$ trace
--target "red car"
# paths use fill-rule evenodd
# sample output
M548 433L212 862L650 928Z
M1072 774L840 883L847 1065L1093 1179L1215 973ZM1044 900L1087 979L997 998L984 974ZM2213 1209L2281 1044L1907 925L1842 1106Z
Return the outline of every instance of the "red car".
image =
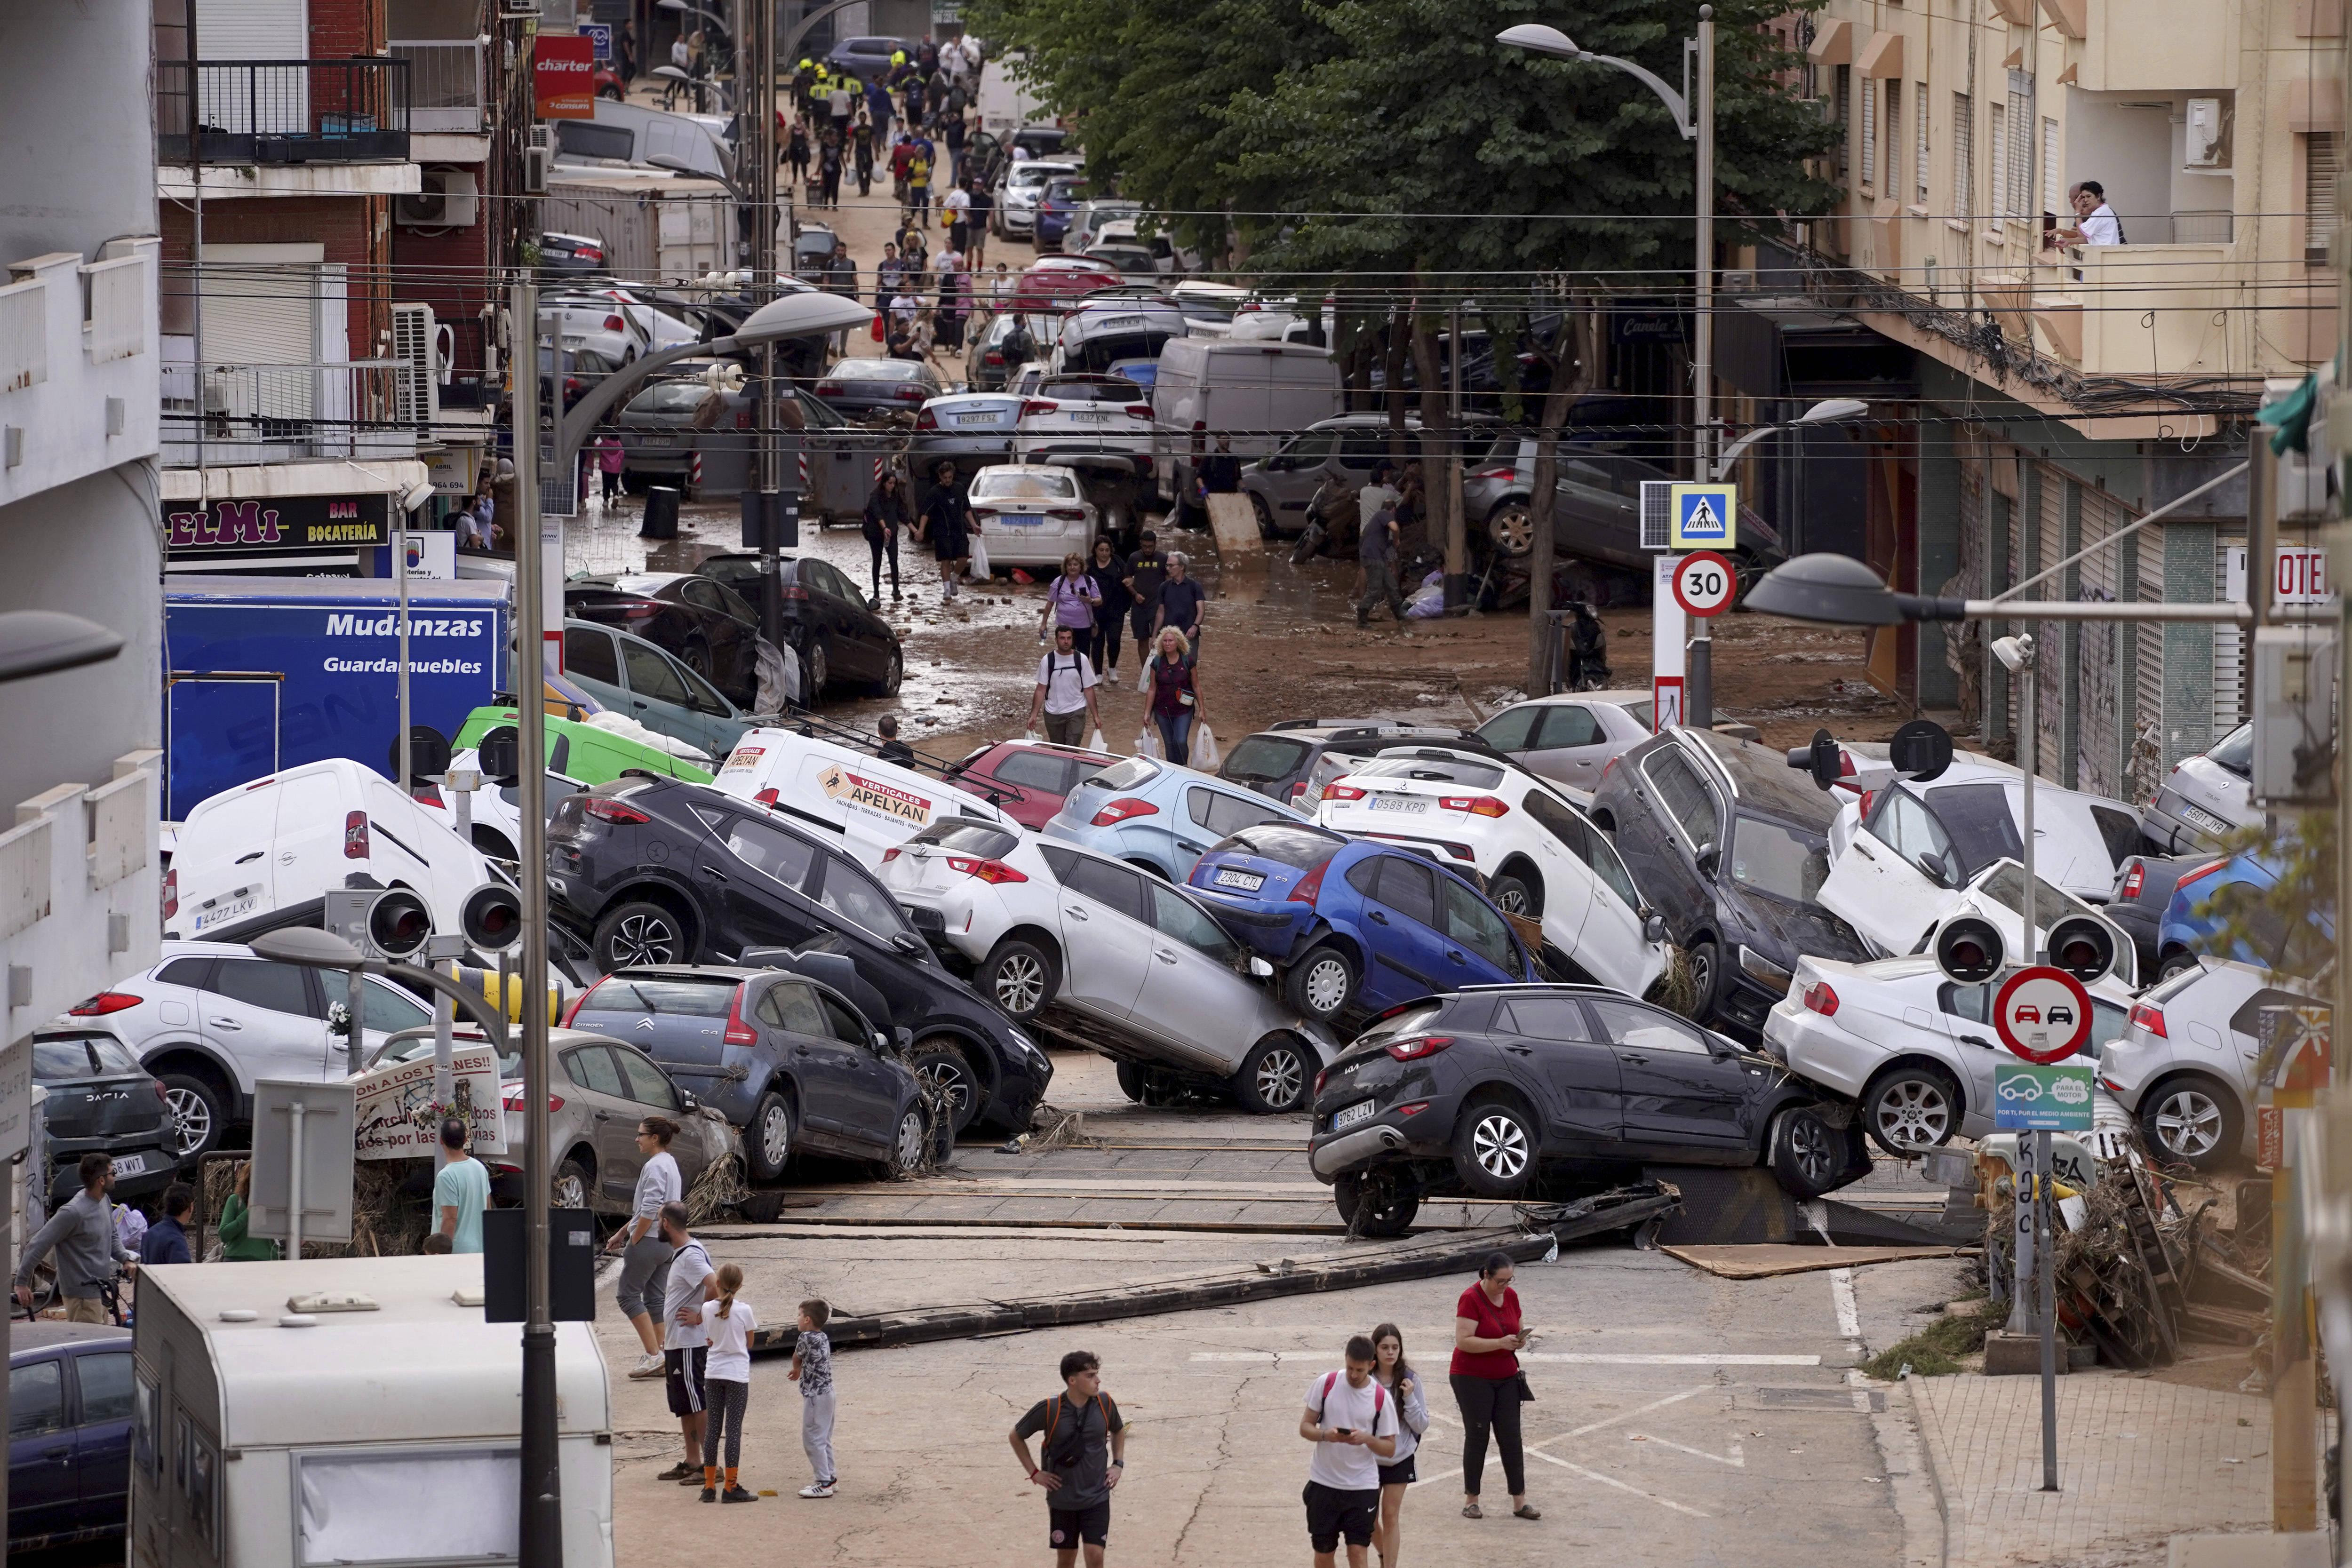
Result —
M1042 259L1017 277L1012 308L1021 312L1055 312L1098 289L1123 285L1128 280L1111 265L1090 258L1053 256Z
M1066 798L1084 780L1123 760L1116 755L1045 743L1015 740L982 747L947 770L946 780L971 793L989 799L1028 829L1038 830L1059 812Z

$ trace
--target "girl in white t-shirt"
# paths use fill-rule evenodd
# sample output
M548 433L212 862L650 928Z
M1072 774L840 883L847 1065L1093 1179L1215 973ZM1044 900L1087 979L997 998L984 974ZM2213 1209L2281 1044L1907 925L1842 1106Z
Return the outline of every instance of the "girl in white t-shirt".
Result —
M752 1308L737 1297L745 1278L740 1266L731 1262L720 1266L715 1274L719 1298L703 1303L700 1314L709 1340L704 1381L707 1410L703 1452L704 1485L701 1494L702 1502L750 1503L759 1501L759 1494L740 1486L738 1479L741 1442L750 1384L750 1341L758 1325ZM720 1490L719 1455L722 1431L725 1436L724 1490Z

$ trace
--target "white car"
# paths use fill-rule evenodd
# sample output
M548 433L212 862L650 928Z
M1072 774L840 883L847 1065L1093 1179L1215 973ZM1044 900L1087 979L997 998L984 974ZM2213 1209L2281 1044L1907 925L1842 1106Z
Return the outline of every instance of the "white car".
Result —
M1011 163L998 197L992 219L998 237L1025 236L1034 233L1036 209L1047 184L1055 177L1081 172L1082 164L1062 160L1030 159Z
M1056 374L1048 372L1028 392L1014 434L1013 455L1018 463L1031 465L1063 459L1127 459L1138 474L1150 474L1154 444L1154 424L1150 393L1139 383L1119 377L1086 373Z
M831 741L782 728L763 727L748 730L719 769L714 785L723 792L757 803L840 846L871 871L883 865L886 852L939 820L961 817L1022 832L1015 819L983 799L908 768Z
M458 932L463 899L488 881L507 882L477 847L457 836L440 810L405 795L385 777L349 758L331 758L293 768L208 798L192 809L179 829L163 890L164 938L218 938L248 921L346 887L354 873L372 877L379 887L408 887L425 899L438 932Z
M386 979L362 977L362 1049L355 1062L330 1029L331 1012L349 1000L345 976L258 959L243 945L166 940L159 963L115 983L69 1011L60 1022L101 1020L162 1083L179 1123L178 1155L190 1160L218 1146L232 1126L249 1122L256 1080L339 1081L365 1062L393 1032L431 1024L432 1013L415 996Z
M1610 760L1652 737L1652 697L1649 692L1627 689L1553 695L1524 701L1496 714L1475 731L1479 739L1536 775L1589 796Z
M2252 733L2251 723L2240 726L2206 752L2185 758L2172 768L2143 812L2147 834L2164 853L2179 854L2219 848L2222 840L2242 828L2259 825L2263 815L2250 803Z
M1787 997L1768 1013L1762 1033L1765 1051L1802 1078L1856 1100L1868 1134L1886 1152L1903 1158L1961 1135L1979 1139L1992 1132L1994 1070L2011 1059L1989 1021L1994 986L1961 986L1947 979L1930 957L1905 956L1857 964L1807 956L1800 959ZM2111 977L2092 985L2094 1020L2085 1057L2124 1031L2132 992Z
M999 465L982 468L974 475L969 492L971 519L983 539L992 571L1015 566L1059 570L1067 553L1089 558L1097 524L1097 509L1085 498L1077 476L1069 468L1045 465Z
M1315 818L1318 823L1344 833L1414 846L1451 869L1477 872L1497 909L1539 921L1546 942L1596 982L1643 997L1668 963L1664 923L1650 911L1608 837L1593 827L1582 811L1534 775L1488 755L1426 746L1388 748L1323 789Z
M2305 1008L2325 1000L2282 987L2261 967L2207 957L2147 990L2131 1010L2126 1030L2104 1048L2098 1064L2099 1082L2137 1121L2151 1148L2200 1170L2214 1168L2252 1151L2265 1008Z
M1263 1113L1297 1112L1311 1098L1313 1079L1339 1052L1338 1043L1260 983L1274 971L1234 942L1192 894L1110 857L983 823L950 821L930 827L887 852L878 875L929 939L975 965L974 987L1012 1018L1025 1022L1042 1014L1118 1062L1121 1086L1138 1100L1152 1076L1228 1088L1247 1109Z
M467 805L471 841L489 856L511 862L519 860L517 847L520 841L520 785L500 786L486 780L472 794ZM591 788L585 782L551 770L545 775L545 809L551 819L564 796ZM449 771L479 773L479 752L471 748L452 754ZM456 791L439 790L443 818L455 831L457 823Z

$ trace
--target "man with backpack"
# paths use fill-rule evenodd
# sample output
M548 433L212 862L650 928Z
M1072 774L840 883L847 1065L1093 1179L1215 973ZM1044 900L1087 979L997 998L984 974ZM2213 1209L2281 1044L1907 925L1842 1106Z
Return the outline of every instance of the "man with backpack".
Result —
M1012 1429L1008 1438L1031 1479L1048 1492L1050 1544L1055 1553L1056 1568L1074 1568L1082 1544L1087 1568L1103 1568L1109 1516L1109 1495L1124 1475L1125 1423L1115 1403L1101 1389L1099 1359L1089 1352L1073 1351L1063 1357L1059 1367L1066 1387L1062 1394L1034 1405ZM1027 1439L1042 1434L1041 1457L1033 1460Z
M1089 730L1101 728L1096 690L1100 678L1087 653L1076 646L1077 629L1066 624L1054 628L1052 652L1041 658L1029 721L1029 729L1036 729L1042 713L1046 737L1051 743L1083 747Z
M1327 1373L1311 1382L1298 1429L1301 1437L1316 1445L1303 1496L1316 1568L1336 1568L1336 1553L1341 1538L1347 1542L1349 1568L1364 1568L1378 1519L1381 1492L1380 1463L1393 1456L1400 1428L1394 1405L1374 1375L1379 1357L1371 1339L1357 1334L1347 1343L1345 1373Z

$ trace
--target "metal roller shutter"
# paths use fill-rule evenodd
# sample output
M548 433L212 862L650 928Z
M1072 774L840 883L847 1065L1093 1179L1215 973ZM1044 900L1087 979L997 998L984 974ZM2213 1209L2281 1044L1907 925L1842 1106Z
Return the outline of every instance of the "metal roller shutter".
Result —
M2036 771L2042 778L2065 783L2070 760L2066 742L2068 713L2065 699L2071 689L2066 648L2069 641L2063 622L2045 622L2036 627L2038 726ZM2036 501L2037 519L2033 572L2049 570L2065 557L2068 481L2063 472L2037 465ZM2032 591L2035 597L2063 598L2063 577L2054 578Z
M2216 624L2213 634L2212 699L2211 739L2216 742L2242 722L2242 631L2234 624ZM2242 532L2217 536L2214 579L2216 601L2243 600L2246 592L2243 577L2247 540ZM2239 577L2233 595L2231 571L2232 551L2239 557Z
M203 252L203 286L199 299L207 374L207 407L234 420L307 420L313 415L317 373L307 369L320 362L317 335L322 245L206 246Z
M250 62L307 59L310 47L308 0L195 0L198 47L204 62ZM200 70L200 95L206 126L233 134L266 132L301 133L309 130L308 79L302 71L256 73L229 70Z
M2075 788L2095 794L2120 797L2125 791L2121 706L2124 688L2119 663L2121 628L2115 622L2080 622L2076 645L2077 736ZM2116 498L2104 492L2085 490L2081 493L2079 549L2088 549L2111 536L2129 521L2129 513ZM2101 549L2079 563L2078 601L2113 602L2119 599L2123 571L2116 549Z
M2135 626L2133 738L2130 764L2132 801L2143 804L2153 796L2166 772L2165 737L2164 632L2161 623L2145 622ZM2166 537L2163 524L2147 527L2135 536L2137 567L2136 601L2156 604L2165 601Z

